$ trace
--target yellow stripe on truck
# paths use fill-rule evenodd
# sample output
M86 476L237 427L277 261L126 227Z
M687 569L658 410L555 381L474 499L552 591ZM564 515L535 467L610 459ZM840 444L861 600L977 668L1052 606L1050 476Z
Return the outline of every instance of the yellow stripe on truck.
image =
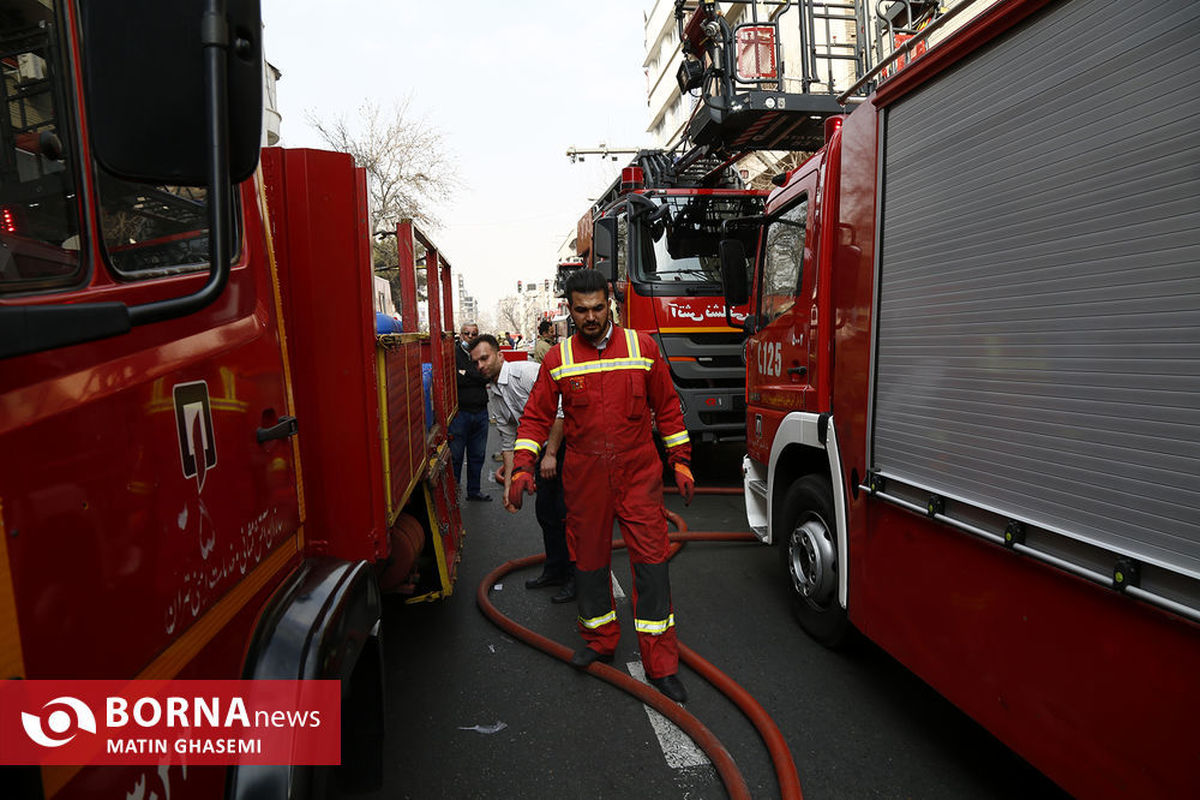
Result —
M12 576L7 549L8 535L5 528L2 499L0 502L0 679L25 678L19 627Z

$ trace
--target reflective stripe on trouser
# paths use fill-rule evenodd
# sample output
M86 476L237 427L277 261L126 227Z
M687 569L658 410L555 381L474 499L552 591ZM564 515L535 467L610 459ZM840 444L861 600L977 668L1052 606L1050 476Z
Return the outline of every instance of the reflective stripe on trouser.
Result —
M668 547L667 523L662 504L661 464L653 444L623 453L598 455L573 452L565 458L564 481L567 508L568 542L576 567L580 633L589 646L601 653L612 654L621 636L611 592L610 569L613 522L617 520L628 549L634 575L633 600L635 624L646 675L658 678L678 671L678 649L672 612L666 559Z

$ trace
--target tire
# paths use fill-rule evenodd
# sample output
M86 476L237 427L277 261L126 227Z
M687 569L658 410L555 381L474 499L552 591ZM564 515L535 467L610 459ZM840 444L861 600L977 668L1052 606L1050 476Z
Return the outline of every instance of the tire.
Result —
M800 625L814 640L830 648L837 648L846 644L853 631L845 609L838 602L837 591L839 572L843 567L837 554L836 522L829 479L822 475L807 475L794 481L784 494L777 520L781 561L795 615Z
M372 637L361 652L350 679L349 693L343 698L341 739L342 764L334 769L338 792L335 797L376 791L382 788L384 775L383 742L385 728L382 655L378 639Z

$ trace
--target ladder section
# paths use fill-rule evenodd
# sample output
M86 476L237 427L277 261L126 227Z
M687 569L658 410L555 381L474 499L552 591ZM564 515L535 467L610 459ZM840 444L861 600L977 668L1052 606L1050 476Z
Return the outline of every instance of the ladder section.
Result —
M754 150L816 150L824 140L824 120L845 110L835 97L855 83L869 65L866 41L867 0L773 0L719 4L711 0L700 0L699 4L676 0L675 11L684 57L676 76L681 93L695 95L696 106L686 128L686 139L701 152L685 157L684 162L709 156L729 157Z
M826 119L847 112L878 86L999 0L765 0L719 3L714 0L675 0L675 15L684 57L675 76L680 92L694 97L694 109L684 131L684 156L676 162L676 169L685 169L695 160L718 158L727 163L751 151L815 151L824 143Z
M866 38L861 36L861 20L865 19L865 0L855 2L799 2L797 10L799 19L800 45L803 53L801 85L801 93L817 93L836 94L855 82L865 71L867 52L861 43Z

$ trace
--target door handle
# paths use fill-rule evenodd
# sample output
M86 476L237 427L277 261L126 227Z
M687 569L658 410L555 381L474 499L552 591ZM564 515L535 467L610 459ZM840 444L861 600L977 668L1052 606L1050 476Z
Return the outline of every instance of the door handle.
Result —
M281 416L276 424L270 427L262 428L258 428L256 434L257 442L261 444L270 440L285 439L295 435L298 431L298 423L296 418L292 416Z
M788 375L795 375L803 377L808 372L808 368L804 366L794 366L787 369Z

